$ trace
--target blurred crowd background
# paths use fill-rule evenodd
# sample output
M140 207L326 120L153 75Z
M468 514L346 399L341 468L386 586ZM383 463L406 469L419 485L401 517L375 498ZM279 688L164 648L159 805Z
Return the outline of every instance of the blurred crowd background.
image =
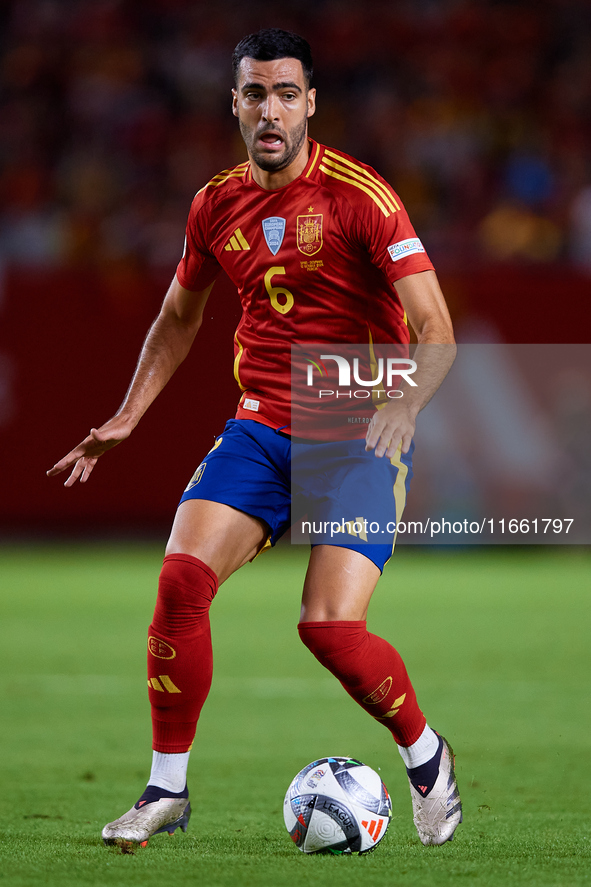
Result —
M245 34L270 25L295 30L311 41L319 108L311 123L311 135L374 166L398 190L440 275L459 340L465 343L591 343L591 1L587 0L280 0L0 0L0 452L0 532L167 527L181 490L235 408L238 393L232 374L232 333L240 314L236 293L222 277L210 299L198 345L126 445L103 460L89 486L67 491L43 472L116 409L130 377L145 331L155 315L182 251L186 217L193 195L212 175L247 158L230 105L232 49ZM562 361L546 386L523 381L523 396L516 407L513 377L480 370L467 375L492 380L483 402L479 388L470 413L465 389L449 387L425 428L435 428L421 457L436 466L431 474L417 451L417 477L428 481L416 498L426 514L445 503L436 491L441 452L461 454L462 471L471 461L452 409L442 409L451 396L480 440L485 475L455 483L455 514L466 508L461 490L470 487L473 505L501 495L500 508L523 476L525 510L534 486L591 491L591 360L586 350L564 377ZM494 473L485 442L492 439L477 404L515 405L510 417L496 425L524 441L546 438L545 457L528 474L519 461ZM529 417L545 410L546 417L534 435ZM561 508L565 516L579 507L575 492ZM511 461L512 446L501 448ZM539 353L552 364L552 352Z
M591 4L586 0L533 0L526 2L476 0L293 0L288 4L234 0L15 0L1 3L0 254L5 263L48 266L66 264L173 267L180 253L187 210L194 192L212 175L246 157L229 105L231 49L244 33L274 24L296 30L308 38L315 52L318 112L311 126L312 135L375 166L399 192L439 267L492 260L571 264L591 273Z

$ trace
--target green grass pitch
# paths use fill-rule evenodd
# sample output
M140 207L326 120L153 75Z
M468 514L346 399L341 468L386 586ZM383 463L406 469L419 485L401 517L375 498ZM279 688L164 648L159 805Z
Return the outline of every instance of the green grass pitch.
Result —
M286 547L264 555L231 579L221 590L212 609L215 666L213 690L202 715L189 770L194 813L187 835L159 836L130 855L101 845L101 826L128 809L144 788L150 760L149 718L144 670L145 630L151 616L161 552L155 545L0 548L2 594L0 881L9 885L45 885L253 887L385 887L413 885L571 886L591 883L589 762L591 727L589 618L591 555L585 549L398 550L377 588L368 627L390 639L402 652L430 724L448 736L455 749L465 817L453 843L440 848L423 848L414 831L404 769L389 733L357 707L300 643L295 630L307 552ZM379 770L393 797L394 816L389 831L375 853L362 857L304 856L290 842L281 819L283 795L294 774L311 760L331 754L353 755Z

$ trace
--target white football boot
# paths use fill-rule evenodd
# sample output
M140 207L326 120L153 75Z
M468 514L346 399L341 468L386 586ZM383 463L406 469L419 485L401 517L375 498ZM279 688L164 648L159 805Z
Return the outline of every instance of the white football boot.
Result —
M130 810L119 818L105 826L102 831L103 842L108 845L123 845L131 842L146 846L150 837L156 834L167 832L172 835L179 826L186 833L191 811L191 807L187 797L183 798L163 798L149 802L139 801L139 808L134 805Z
M440 845L453 839L455 830L462 821L462 807L455 774L453 750L447 741L441 736L443 744L438 776L431 790L424 797L409 780L413 811L413 819L421 842L425 845Z

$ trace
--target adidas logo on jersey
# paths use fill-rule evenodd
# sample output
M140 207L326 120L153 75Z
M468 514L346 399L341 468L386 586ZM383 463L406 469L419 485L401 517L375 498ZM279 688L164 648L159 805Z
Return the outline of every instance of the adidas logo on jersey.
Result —
M227 251L235 250L233 251L250 250L250 246L239 228L237 228L224 248Z

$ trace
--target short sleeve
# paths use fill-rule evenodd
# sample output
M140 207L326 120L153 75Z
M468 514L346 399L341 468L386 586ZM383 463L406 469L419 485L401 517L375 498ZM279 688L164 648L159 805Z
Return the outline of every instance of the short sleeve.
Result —
M194 292L202 291L213 283L221 271L221 267L216 259L207 246L208 238L207 232L208 224L208 204L203 199L203 192L199 192L194 199L188 217L183 255L177 267L176 276L179 282L184 288Z
M366 200L358 207L359 235L370 256L372 263L382 270L392 284L403 277L426 270L435 270L427 254L411 223L408 215L399 197L382 178L382 187L388 194L389 199L380 201L381 205L374 200Z

